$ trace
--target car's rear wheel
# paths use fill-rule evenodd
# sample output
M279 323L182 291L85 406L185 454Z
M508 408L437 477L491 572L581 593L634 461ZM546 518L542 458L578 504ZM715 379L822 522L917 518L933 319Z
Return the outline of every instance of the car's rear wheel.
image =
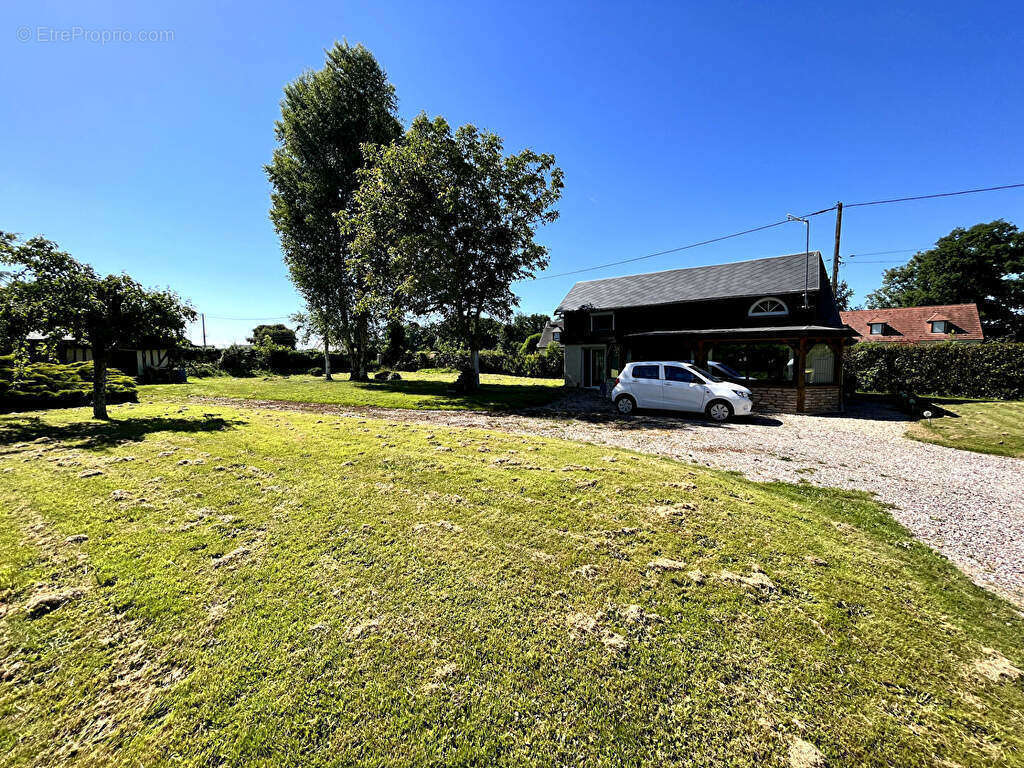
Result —
M616 408L619 413L623 415L630 415L636 410L636 401L631 395L620 395L615 402Z
M721 423L730 419L733 415L733 409L729 403L723 400L714 400L706 406L705 412L709 418L716 422Z

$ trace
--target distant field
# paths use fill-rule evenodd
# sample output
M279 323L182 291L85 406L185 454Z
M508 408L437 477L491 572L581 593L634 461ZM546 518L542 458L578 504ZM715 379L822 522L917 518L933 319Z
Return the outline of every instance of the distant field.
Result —
M911 427L906 436L914 439L960 449L1005 456L1024 457L1024 401L981 401L932 399L936 404L954 415L927 420L923 419Z
M1021 765L1024 755L1024 620L1015 608L979 587L900 526L866 494L792 485L751 483L734 475L606 447L484 431L163 399L150 387L141 404L111 407L111 422L96 422L81 408L0 417L0 765L12 768L47 766L539 766L922 767Z
M563 379L545 379L482 374L480 391L469 396L447 394L447 389L455 380L457 374L447 371L401 372L402 381L357 383L348 380L348 374L339 374L333 382L311 376L231 378L219 377L192 379L187 385L156 385L139 388L159 395L172 397L193 395L328 404L349 407L365 406L402 409L471 410L511 410L547 404L562 395Z

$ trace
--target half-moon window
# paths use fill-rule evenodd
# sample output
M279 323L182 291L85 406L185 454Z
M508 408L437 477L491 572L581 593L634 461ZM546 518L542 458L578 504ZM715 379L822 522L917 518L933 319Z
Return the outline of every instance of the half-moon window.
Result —
M759 300L752 305L747 314L752 317L781 316L788 315L788 309L786 305L782 300L771 297L767 297Z

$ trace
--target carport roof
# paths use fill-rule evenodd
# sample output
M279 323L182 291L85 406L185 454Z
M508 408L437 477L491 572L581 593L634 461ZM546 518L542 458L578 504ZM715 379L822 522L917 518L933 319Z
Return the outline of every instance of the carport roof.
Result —
M838 337L850 337L855 336L856 332L846 326L840 327L813 325L793 326L720 328L638 332L630 334L626 334L626 338L651 338L681 336L728 336L752 338L767 336L775 337L780 336L807 337L819 336Z

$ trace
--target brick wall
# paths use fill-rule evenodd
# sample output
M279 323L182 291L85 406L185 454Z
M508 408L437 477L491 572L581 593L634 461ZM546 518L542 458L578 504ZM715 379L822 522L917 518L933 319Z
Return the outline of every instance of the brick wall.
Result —
M804 411L808 413L825 413L838 411L840 407L840 388L836 386L808 386L805 390L805 406Z
M797 395L795 387L750 386L753 404L755 411L768 412L770 411L796 413Z
M769 386L750 386L755 411L793 413L797 413L797 391L795 387ZM838 411L840 406L840 388L836 386L809 386L805 387L804 413L825 413Z

